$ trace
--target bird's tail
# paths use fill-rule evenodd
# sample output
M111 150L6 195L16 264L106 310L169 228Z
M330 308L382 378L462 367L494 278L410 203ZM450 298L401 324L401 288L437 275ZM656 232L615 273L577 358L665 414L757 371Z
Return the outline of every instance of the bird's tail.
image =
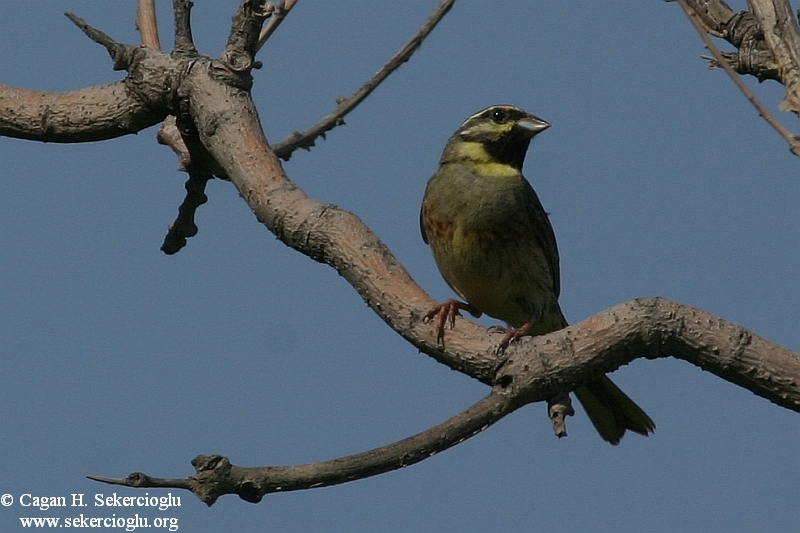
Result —
M585 410L593 425L603 439L613 445L617 445L627 430L646 436L654 431L655 425L652 419L609 378L604 375L599 378L588 383L575 390L575 394ZM547 324L549 331L565 328L569 324L558 307L557 312L549 315L552 324Z
M655 430L655 425L651 418L612 381L606 375L586 384L575 391L576 396L584 408L592 423L602 438L613 445L618 444L627 429L645 436Z

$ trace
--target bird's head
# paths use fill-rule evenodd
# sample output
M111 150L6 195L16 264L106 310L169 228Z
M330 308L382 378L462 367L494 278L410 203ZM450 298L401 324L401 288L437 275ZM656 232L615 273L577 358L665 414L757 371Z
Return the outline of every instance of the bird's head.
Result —
M495 105L480 111L469 117L449 140L442 157L442 163L459 160L486 161L508 165L518 170L522 167L529 143L535 135L550 127L549 123L516 107L508 105Z

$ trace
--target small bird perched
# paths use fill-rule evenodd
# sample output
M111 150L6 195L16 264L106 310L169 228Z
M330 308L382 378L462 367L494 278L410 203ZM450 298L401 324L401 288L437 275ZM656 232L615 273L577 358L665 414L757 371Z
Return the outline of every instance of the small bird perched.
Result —
M537 195L521 172L530 140L550 126L547 122L518 108L507 105L497 105L485 109L469 117L448 141L441 158L439 170L429 179L421 207L420 224L423 240L430 245L437 266L448 285L465 301L449 300L428 312L427 319L437 317L438 339L443 340L445 323L449 320L452 326L460 308L476 316L483 313L506 322L510 327L500 344L499 351L505 349L509 343L524 335L542 335L568 326L558 303L560 288L559 257L553 229ZM626 395L605 375L577 389L575 393L601 437L616 446L627 429L646 436L656 427L648 415Z

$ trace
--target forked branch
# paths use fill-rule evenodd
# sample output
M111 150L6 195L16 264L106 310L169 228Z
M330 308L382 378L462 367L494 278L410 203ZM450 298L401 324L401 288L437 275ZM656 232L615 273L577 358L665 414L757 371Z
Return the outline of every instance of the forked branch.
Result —
M322 487L366 478L422 461L476 434L525 404L559 397L563 407L566 393L601 372L611 371L640 357L655 358L671 356L688 361L727 380L740 385L781 406L800 413L800 356L741 327L694 308L660 299L641 299L618 305L567 329L541 337L529 338L510 348L509 358L498 372L492 392L473 406L445 422L416 435L377 449L333 460L292 466L242 467L232 465L227 458L217 455L196 457L192 462L197 472L193 476L179 479L157 478L135 472L125 478L90 477L101 482L134 487L187 489L211 506L223 494L236 494L244 500L256 503L267 493Z
M438 426L388 446L336 460L296 466L248 468L233 466L224 456L198 456L194 461L196 476L169 480L136 473L124 479L93 477L103 482L144 487L169 487L191 490L210 505L221 495L234 493L249 501L258 501L265 493L323 486L370 476L420 461L471 436L527 403L550 401L556 421L570 412L564 395L599 375L608 373L638 358L677 357L795 412L800 412L800 356L745 329L691 307L656 298L635 300L615 307L568 328L545 336L521 339L499 355L495 349L498 339L485 329L460 317L448 335L446 349L437 342L437 331L422 319L434 303L378 238L356 215L310 198L287 177L276 154L267 144L247 83L248 72L235 69L245 63L228 64L192 54L188 22L189 1L175 0L176 24L185 26L181 32L184 54L168 54L139 47L131 53L129 67L139 69L124 82L110 87L122 91L125 99L138 103L161 121L166 113L176 113L181 134L202 176L223 175L230 179L259 220L285 244L337 270L388 325L425 353L448 366L492 387L492 393L469 409ZM234 54L253 54L260 23L245 21L238 28L243 33L228 43L243 48ZM13 111L3 115L4 106L12 105L0 95L0 116L19 118ZM0 125L0 133L24 129L24 124ZM123 123L136 124L137 108L133 106ZM108 133L107 126L82 122L83 127ZM92 34L115 51L117 45L97 32ZM39 124L49 124L48 109L40 109ZM105 87L102 94L112 102L120 97ZM147 80L150 91L135 84ZM252 11L255 19L264 12Z
M758 100L737 74L751 74L760 80L775 79L786 87L786 97L781 108L800 114L800 31L793 13L785 0L752 0L753 12L734 13L722 0L676 0L682 8L713 56L712 66L721 66L759 113L786 141L794 154L800 156L800 136L792 133ZM722 37L738 48L738 54L722 54L707 35Z
M112 484L136 487L148 487L177 488L190 490L210 506L223 494L237 494L241 499L257 504L265 494L334 485L369 477L417 463L463 441L485 429L515 409L510 397L500 392L493 392L468 409L443 423L418 434L386 446L361 453L328 461L290 466L255 467L251 468L232 465L227 458L220 456L197 456L192 462L197 474L189 478L173 480L152 477L141 473L135 473L122 480L98 476L88 476L92 479Z

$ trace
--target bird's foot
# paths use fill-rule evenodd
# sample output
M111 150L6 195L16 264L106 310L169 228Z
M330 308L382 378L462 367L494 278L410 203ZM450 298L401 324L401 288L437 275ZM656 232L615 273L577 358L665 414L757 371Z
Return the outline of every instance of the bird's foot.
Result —
M489 328L491 332L500 333L504 333L505 335L497 347L496 352L498 355L503 353L511 343L516 341L520 338L529 335L529 331L531 326L528 322L519 328L508 328L501 326L493 326Z
M449 299L444 302L435 306L423 318L423 322L427 323L436 318L437 330L437 343L444 346L444 334L445 326L449 323L451 330L455 325L455 316L461 316L460 309L466 310L472 313L474 309L469 304L453 299Z

